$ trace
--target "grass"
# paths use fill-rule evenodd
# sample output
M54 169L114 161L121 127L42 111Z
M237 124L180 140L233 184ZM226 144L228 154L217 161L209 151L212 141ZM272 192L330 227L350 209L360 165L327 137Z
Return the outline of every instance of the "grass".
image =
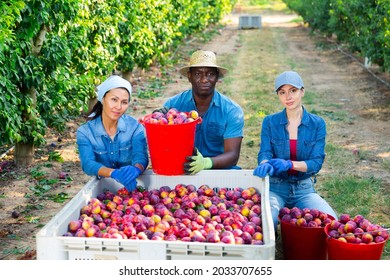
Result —
M339 205L339 209L336 209L339 213L344 212L354 215L360 214L364 216L368 216L372 214L372 205L379 204L383 204L384 200L382 195L380 195L380 191L381 181L375 178L363 178L349 174L335 176L326 176L323 185L328 197L333 197L333 202L335 205Z

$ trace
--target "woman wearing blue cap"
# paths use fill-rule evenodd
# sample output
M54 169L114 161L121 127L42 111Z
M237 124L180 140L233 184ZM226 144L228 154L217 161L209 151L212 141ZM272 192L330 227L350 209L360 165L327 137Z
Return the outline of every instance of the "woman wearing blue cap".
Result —
M97 102L88 118L87 122L79 127L77 131L77 142L82 169L88 175L100 177L110 177L116 180L120 183L129 191L133 191L136 187L136 179L147 167L149 162L144 127L134 118L124 113L128 110L132 89L131 84L126 80L118 76L114 75L105 80L102 84L97 87Z
M270 202L275 231L277 227L279 210L283 207L291 207L317 209L337 218L336 214L329 204L315 191L316 174L321 170L325 157L326 122L320 117L308 112L302 104L302 99L305 94L304 84L299 74L293 71L285 71L275 79L275 91L281 103L285 108L280 112L265 117L262 124L260 150L258 154L258 167L254 170L253 174L260 177L270 176Z

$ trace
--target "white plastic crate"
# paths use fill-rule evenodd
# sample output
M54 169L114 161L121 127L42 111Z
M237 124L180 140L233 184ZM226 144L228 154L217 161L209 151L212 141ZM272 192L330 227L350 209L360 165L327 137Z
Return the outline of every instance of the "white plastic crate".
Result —
M39 231L36 237L37 243L37 260L44 260L164 260L183 260L242 259L253 260L257 259L270 260L275 259L275 237L269 203L269 185L268 178L262 179L252 175L253 170L208 170L202 171L195 175L164 176L155 174L150 170L146 170L138 179L138 184L148 189L157 189L165 185L173 188L177 183L192 184L198 188L201 184L206 184L213 188L230 188L239 187L244 188L255 187L261 195L262 223L264 245L244 245L217 243L208 243L173 241L141 240L77 237L67 237L61 236L67 232L69 222L79 218L81 208L105 189L115 192L123 186L111 179L98 180L94 178L87 183L72 200L68 203Z
M239 29L259 29L262 27L262 23L261 16L259 15L243 15L239 17Z

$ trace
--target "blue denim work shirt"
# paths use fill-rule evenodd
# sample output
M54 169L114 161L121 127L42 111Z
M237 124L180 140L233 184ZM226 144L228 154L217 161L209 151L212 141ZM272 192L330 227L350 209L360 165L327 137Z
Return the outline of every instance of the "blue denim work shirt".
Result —
M203 156L210 157L216 156L224 153L224 139L240 137L243 137L244 117L242 108L232 100L217 91L215 91L209 108L202 118L202 123L197 125L196 128L195 145ZM192 110L197 110L195 102L193 97L192 90L187 90L172 97L165 102L164 106L171 108L175 108L182 112L188 112Z
M149 160L144 127L134 118L128 115L123 115L118 121L118 125L117 132L113 141L106 132L103 126L101 116L87 122L80 126L76 133L77 142L82 169L87 175L94 175L98 176L98 171L101 167L118 168L128 165L133 165L137 163L143 165L146 170Z
M289 175L287 171L281 173L281 174L272 176L288 180L301 180L309 178L319 172L322 166L325 156L326 122L320 117L310 113L303 107L303 114L301 123L298 127L297 146L297 157L296 161L305 161L307 165L307 172L300 172L296 175ZM265 117L262 124L261 135L261 141L260 150L258 154L258 165L264 160L269 160L273 158L278 158L287 160L290 159L290 143L289 134L287 129L288 121L285 108L283 111Z

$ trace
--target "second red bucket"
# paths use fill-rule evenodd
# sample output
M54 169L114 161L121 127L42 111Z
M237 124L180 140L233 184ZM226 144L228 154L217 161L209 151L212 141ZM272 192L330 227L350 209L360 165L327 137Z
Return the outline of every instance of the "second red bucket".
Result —
M328 258L330 260L380 260L386 243L388 238L382 242L378 243L362 244L364 243L359 244L347 243L340 241L334 238L329 237L329 224L325 228L325 233L327 237L326 242L327 242Z
M161 175L180 175L184 174L184 165L187 156L191 156L193 152L195 139L196 125L201 122L200 118L191 122L180 124L166 125L149 123L145 123L146 134L150 155L152 168L155 173Z
M287 223L288 222L282 221L279 216L281 227L282 242L284 258L287 260L326 260L327 256L326 235L324 231L324 227L313 228L307 227L301 227ZM328 215L331 219L335 219L332 216Z

